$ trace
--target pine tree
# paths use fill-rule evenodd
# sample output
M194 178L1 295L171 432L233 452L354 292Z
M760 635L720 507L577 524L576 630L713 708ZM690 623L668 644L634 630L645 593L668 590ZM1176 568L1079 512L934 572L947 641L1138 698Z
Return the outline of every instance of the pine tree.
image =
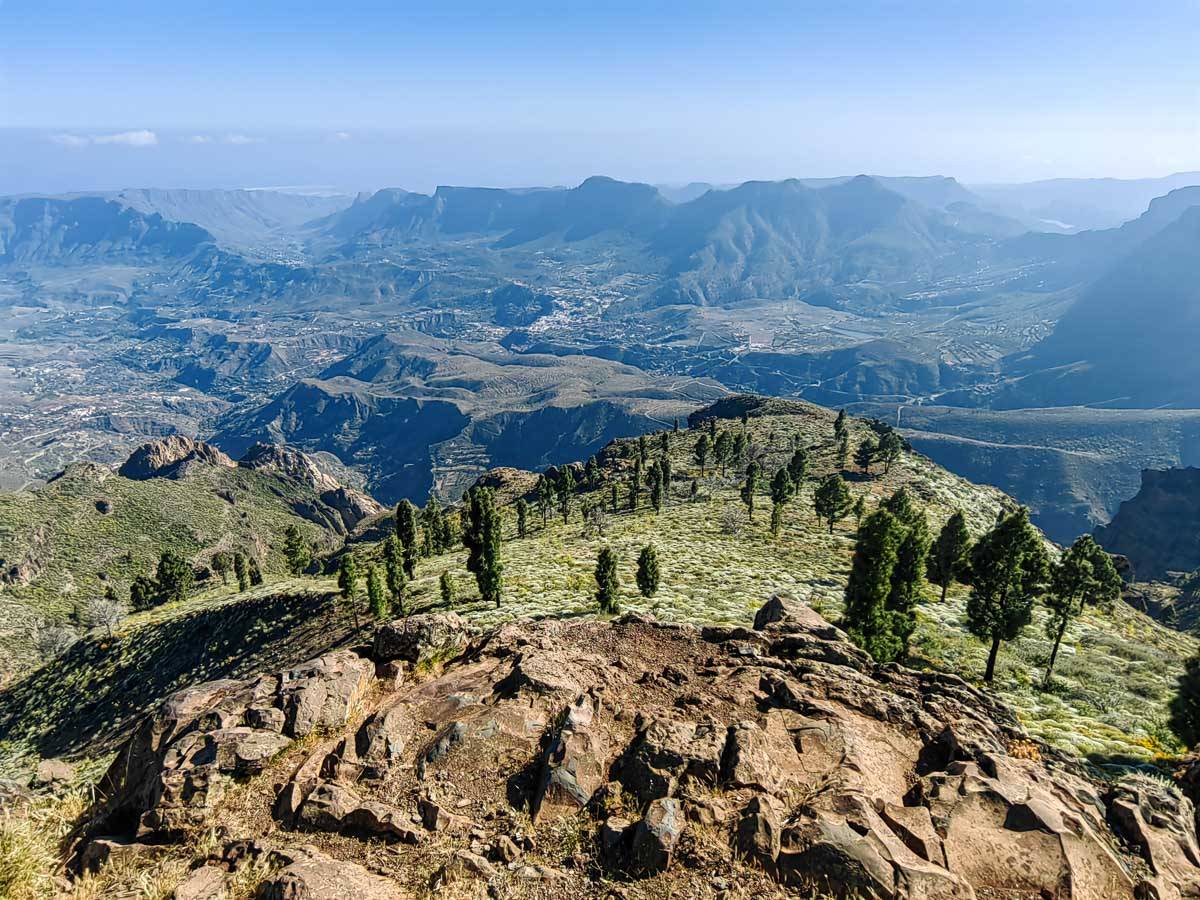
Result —
M293 575L301 575L307 570L312 561L312 553L311 548L298 526L294 523L288 525L285 532L284 554L288 562L289 570Z
M153 579L143 574L135 577L130 587L130 604L135 611L144 611L158 604L158 585Z
M664 486L663 477L661 467L656 464L651 466L650 471L650 484L651 504L655 512L660 512L663 504Z
M731 440L727 432L723 430L716 437L714 446L715 462L720 466L722 478L726 475L727 466L730 461L731 451Z
M910 640L916 626L916 607L920 599L930 544L930 538L927 521L923 512L918 512L909 522L898 521L904 531L897 553L897 562L892 574L891 587L886 603L891 619L891 630L899 647L897 658L907 654Z
M773 535L778 535L782 525L784 507L791 499L795 491L795 487L786 468L780 468L772 478L771 487L772 508L771 529Z
M406 616L405 594L407 579L403 564L402 548L397 537L393 534L388 536L384 542L383 551L385 575L387 587L391 597L391 601L400 616Z
M923 516L922 512L915 502L906 486L900 486L882 505L906 526L913 524L919 516Z
M248 568L250 584L256 586L263 584L263 576L258 559L251 555L248 560Z
M211 564L214 572L221 577L223 584L228 584L228 576L232 568L232 556L226 551L221 550L214 553L212 559Z
M729 452L729 463L735 467L740 466L745 455L748 443L745 432L736 434L732 440Z
M644 434L639 436L638 441L638 458L644 466L648 462L649 456L648 445L646 437Z
M870 468L878 452L878 446L872 438L866 437L858 446L855 452L855 462L863 471L866 475L870 476Z
M234 555L234 569L240 593L246 591L250 585L246 556L239 552Z
M664 457L669 453L670 445L670 433L665 431L660 434L660 451Z
M851 571L845 591L845 609L842 626L856 644L869 652L878 662L889 662L898 658L901 652L900 642L893 631L893 618L886 605L892 589L892 579L904 530L892 514L885 509L880 509L865 518L859 530Z
M839 473L832 473L822 480L814 494L814 508L819 519L824 519L828 522L829 533L832 534L835 523L846 516L851 508L851 497L849 489Z
M836 417L834 424L834 435L835 443L839 443L847 432L847 417L844 409L840 409Z
M368 574L367 585L368 607L373 617L381 621L389 616L390 609L384 585L383 577L378 566L371 566Z
M670 500L670 489L673 476L671 463L669 457L664 454L659 461L659 477L662 485L663 503L668 504Z
M658 557L656 549L650 545L645 545L640 552L637 565L636 580L640 592L643 596L648 598L654 595L658 590L660 578L660 573Z
M439 579L439 591L443 605L448 608L454 606L455 596L455 589L453 580L448 569L443 571Z
M339 566L338 577L338 584L340 595L344 603L351 608L355 622L355 630L359 630L359 623L357 607L358 573L356 562L352 554L347 553L342 558Z
M517 527L518 537L525 538L527 534L527 503L524 498L519 498L516 503Z
M929 580L941 587L941 602L945 601L947 590L951 582L965 572L969 564L970 536L966 526L965 517L961 511L956 511L945 523L931 549L928 574Z
M503 563L501 559L501 519L499 511L495 506L492 490L484 488L471 488L466 498L468 513L468 526L463 533L463 541L468 550L467 570L474 574L482 600L500 605L503 581Z
M1186 661L1184 673L1179 676L1177 689L1169 704L1169 712L1168 725L1184 746L1190 750L1200 742L1200 656L1193 656Z
M548 478L543 473L539 478L537 485L537 499L539 510L543 519L543 528L547 525L549 514L553 506L554 494L553 486Z
M693 453L695 459L699 466L701 471L701 475L705 475L705 468L708 458L710 450L710 440L707 434L701 433L696 442Z
M445 516L440 503L431 493L421 515L423 536L422 543L422 555L428 557L444 551L442 544L444 533Z
M788 473L798 492L806 476L808 463L808 455L806 450L801 447L797 447L794 451L788 463Z
M879 444L878 455L884 464L884 474L888 474L893 463L898 460L903 450L903 442L898 433L890 429L882 437Z
M601 612L608 613L615 613L618 609L618 597L619 585L616 556L612 549L606 546L599 551L594 575L597 586L596 597Z
M674 433L678 434L680 430L680 424L678 416L674 417L673 429Z
M564 524L568 522L577 487L573 471L570 467L564 467L557 481L557 489L560 511Z
M849 433L844 431L837 440L836 449L836 461L839 468L844 470L847 466L849 455Z
M1096 604L1110 605L1121 596L1122 582L1109 556L1090 535L1082 535L1062 555L1058 564L1053 566L1049 591L1044 601L1050 613L1046 623L1046 634L1054 642L1043 681L1044 688L1049 686L1059 649L1068 624L1088 606Z
M757 462L752 461L747 466L745 479L740 494L742 501L747 508L749 518L752 522L755 502L755 494L757 489L759 477L759 466Z
M999 649L1002 641L1015 639L1030 622L1035 599L1044 591L1049 574L1049 562L1041 537L1029 522L1027 509L1023 508L1007 514L977 542L971 553L971 572L972 590L966 607L968 629L979 639L991 643L984 677L986 682L992 682Z
M415 507L406 499L402 499L396 507L396 533L401 545L403 553L403 563L406 575L410 580L413 576L418 553L417 542L417 523Z
M617 482L613 481L610 485L610 503L611 511L614 515L619 511L619 491Z
M182 557L170 550L165 550L160 556L156 577L159 599L158 603L175 602L186 599L193 585L194 576L190 563Z
M852 508L851 513L855 517L856 528L860 526L863 518L866 513L866 504L864 496L860 494L856 499Z

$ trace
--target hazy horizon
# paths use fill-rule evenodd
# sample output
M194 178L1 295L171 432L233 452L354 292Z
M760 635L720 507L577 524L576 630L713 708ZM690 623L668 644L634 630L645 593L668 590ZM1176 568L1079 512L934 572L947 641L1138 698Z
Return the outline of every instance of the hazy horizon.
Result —
M950 175L967 184L1010 183L1061 177L1145 178L1200 168L1200 107L1193 51L1200 34L1200 8L1194 2L1010 4L980 9L969 4L857 2L831 9L769 3L609 4L602 9L571 6L548 13L536 4L449 3L434 10L357 0L333 8L318 2L241 4L222 0L194 9L164 8L136 0L118 0L100 7L77 0L8 0L0 5L0 193L53 192L131 187L244 187L277 184L326 185L351 192L391 185L426 191L440 183L510 186L577 183L592 173L657 184L850 175Z

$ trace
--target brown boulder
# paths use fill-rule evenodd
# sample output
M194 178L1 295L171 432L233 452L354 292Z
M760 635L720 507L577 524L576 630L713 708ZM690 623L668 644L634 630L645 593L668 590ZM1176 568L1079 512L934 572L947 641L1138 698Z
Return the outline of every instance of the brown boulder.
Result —
M415 666L435 661L446 661L459 655L468 644L469 634L467 623L455 613L421 614L395 620L380 627L375 634L372 657L378 662L401 660Z
M268 876L258 889L257 900L347 900L402 900L409 895L400 889L395 882L373 874L359 864L335 859L310 846L305 846L283 855L292 857L283 868Z

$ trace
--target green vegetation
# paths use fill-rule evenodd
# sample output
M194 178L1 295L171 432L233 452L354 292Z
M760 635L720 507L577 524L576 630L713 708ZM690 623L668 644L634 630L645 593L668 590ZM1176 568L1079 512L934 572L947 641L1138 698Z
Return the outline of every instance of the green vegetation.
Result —
M615 613L618 609L619 580L617 572L617 559L612 549L606 546L601 549L598 555L594 575L596 586L596 600L602 613Z
M967 529L965 515L957 509L946 522L933 545L929 556L928 579L941 587L941 601L945 601L947 591L951 583L956 579L960 580L969 569L970 535Z
M659 587L660 573L657 550L651 545L647 545L642 548L638 556L636 576L636 582L640 592L643 597L649 598L655 595Z

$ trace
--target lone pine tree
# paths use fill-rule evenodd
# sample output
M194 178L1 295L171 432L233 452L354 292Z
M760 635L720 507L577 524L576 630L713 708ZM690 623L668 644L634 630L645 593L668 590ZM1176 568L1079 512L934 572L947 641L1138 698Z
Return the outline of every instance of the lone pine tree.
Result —
M642 596L649 598L657 592L659 586L660 574L658 557L656 549L650 545L645 545L639 553L636 576L637 585Z
M977 638L991 644L984 677L989 684L993 679L998 652L1002 642L1016 638L1031 621L1034 602L1045 590L1049 575L1049 562L1041 537L1029 522L1027 509L1023 508L1003 515L993 529L980 538L971 552L971 592L966 607L968 628Z
M617 560L614 551L608 547L604 547L599 552L594 575L597 587L596 597L600 610L605 613L615 613L618 608L618 600L619 582L617 570Z
M929 580L941 587L941 602L945 601L947 590L951 582L965 573L969 567L970 537L962 511L955 511L945 523L933 545L929 554L928 571Z

